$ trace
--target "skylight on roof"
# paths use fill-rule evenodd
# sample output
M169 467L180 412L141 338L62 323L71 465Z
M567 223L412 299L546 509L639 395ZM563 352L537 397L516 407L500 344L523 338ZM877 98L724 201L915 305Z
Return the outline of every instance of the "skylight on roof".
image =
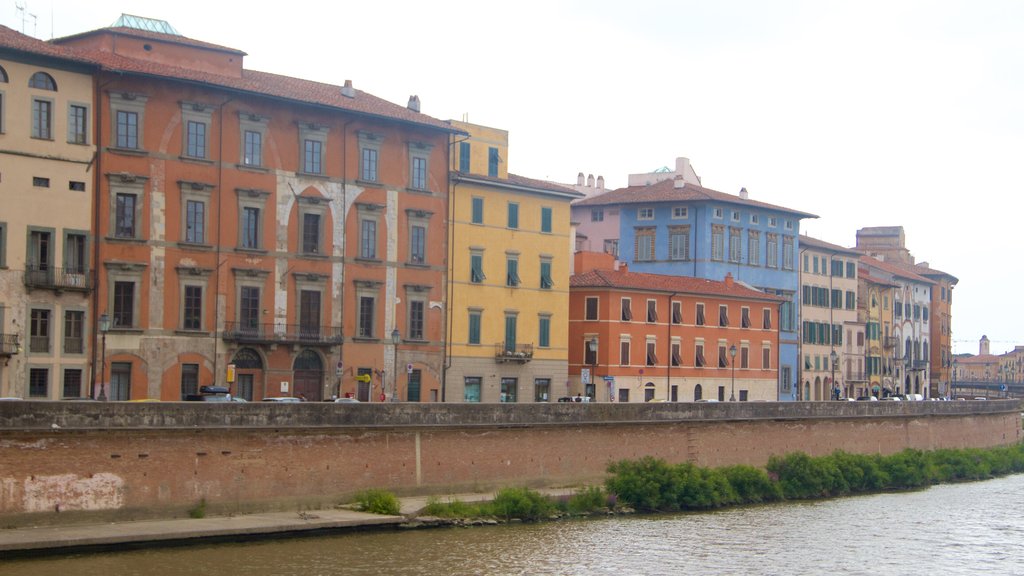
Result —
M122 13L121 17L110 27L124 27L178 36L182 36L167 21L142 17Z

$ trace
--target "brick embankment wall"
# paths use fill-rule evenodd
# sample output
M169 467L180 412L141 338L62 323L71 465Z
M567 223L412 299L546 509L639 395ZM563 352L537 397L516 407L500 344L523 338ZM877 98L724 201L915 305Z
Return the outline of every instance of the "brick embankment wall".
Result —
M836 450L888 454L907 448L923 449L1000 446L1021 441L1020 405L1015 401L979 402L853 403L583 404L503 405L324 404L80 403L0 402L0 525L11 526L81 520L108 520L181 515L204 499L212 513L331 505L365 488L387 488L403 494L492 489L504 485L557 486L601 481L609 461L646 456L713 466L743 463L763 466L771 455L800 451L819 456Z

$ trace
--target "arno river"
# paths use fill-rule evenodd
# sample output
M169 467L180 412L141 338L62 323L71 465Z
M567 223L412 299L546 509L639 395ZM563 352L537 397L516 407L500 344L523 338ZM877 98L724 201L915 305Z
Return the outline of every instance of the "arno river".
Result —
M787 576L837 574L890 575L1007 575L1024 573L1024 474L990 481L934 487L924 491L730 509L722 511L655 516L633 516L487 527L345 534L243 544L230 544L34 559L0 560L0 574L43 576L90 575L120 576L203 575L248 575L309 576L319 575L570 574L624 575L639 574L767 574Z

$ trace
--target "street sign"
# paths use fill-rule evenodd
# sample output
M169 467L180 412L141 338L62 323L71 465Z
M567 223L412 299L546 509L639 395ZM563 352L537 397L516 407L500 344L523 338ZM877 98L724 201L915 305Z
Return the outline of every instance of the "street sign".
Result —
M589 368L581 368L581 383L585 385L591 383L591 372Z
M607 382L613 382L615 381L615 377L614 376L606 375L607 376L603 376L603 380Z
M410 374L413 372L413 365L412 363L408 363L407 366L407 373Z
M290 383L287 381L281 381L280 384L280 392L283 393L288 393L289 391Z

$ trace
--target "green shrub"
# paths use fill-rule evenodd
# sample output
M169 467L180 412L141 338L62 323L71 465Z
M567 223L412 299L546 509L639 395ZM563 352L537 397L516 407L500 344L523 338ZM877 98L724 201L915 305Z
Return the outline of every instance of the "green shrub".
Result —
M645 457L634 461L624 460L609 464L608 471L612 474L606 481L606 489L619 499L640 511L672 511L680 509L676 499L678 477L673 471L672 467L662 460L651 457Z
M200 519L205 517L206 513L206 502L204 497L196 506L188 511L189 517L195 519Z
M549 516L554 508L550 501L543 495L527 488L504 488L499 491L490 505L494 515L509 520L516 518L528 521L535 521Z
M880 457L876 455L853 454L841 451L836 451L829 457L833 465L842 479L840 487L844 490L840 493L858 493L876 491L883 489L889 479L882 471L880 464Z
M930 462L920 450L909 449L881 458L881 469L890 477L886 488L893 489L902 489L917 488L931 483L933 476L932 467Z
M735 465L718 469L725 477L736 494L739 503L756 503L774 501L782 498L782 493L779 484L771 480L765 470L747 465Z
M392 493L388 491L379 489L371 489L359 493L355 495L355 501L360 507L364 511L376 514L389 515L400 515L400 505L396 496Z
M608 495L602 487L598 486L588 486L576 492L568 499L567 506L567 510L574 513L589 513L604 508L608 507Z
M739 499L735 491L721 471L713 469L698 467L690 463L683 463L676 466L674 470L679 479L675 484L677 491L675 499L681 509L703 509L714 508L737 503Z
M829 458L813 458L802 452L795 452L781 457L777 456L770 457L767 469L779 482L783 496L787 499L798 499L821 498L841 493L848 488L835 461Z
M423 512L427 515L435 516L445 518L473 518L491 515L487 505L475 504L467 503L456 499L448 502L442 502L433 497L428 500L427 505Z

